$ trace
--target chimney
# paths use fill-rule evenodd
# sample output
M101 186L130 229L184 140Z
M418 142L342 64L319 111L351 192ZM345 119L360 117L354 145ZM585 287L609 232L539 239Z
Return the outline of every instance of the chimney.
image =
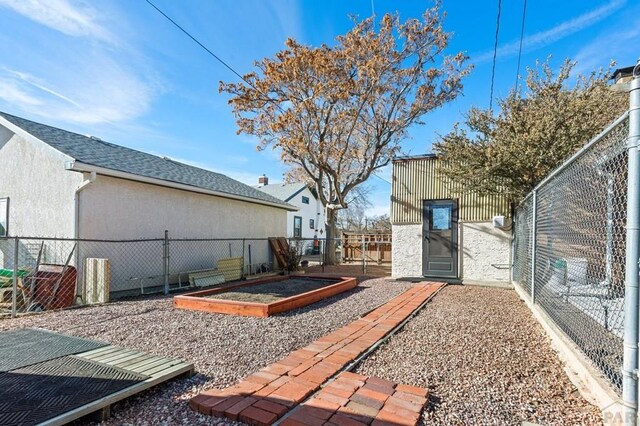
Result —
M258 182L259 185L262 186L267 186L268 184L268 178L264 173L263 175L259 177Z

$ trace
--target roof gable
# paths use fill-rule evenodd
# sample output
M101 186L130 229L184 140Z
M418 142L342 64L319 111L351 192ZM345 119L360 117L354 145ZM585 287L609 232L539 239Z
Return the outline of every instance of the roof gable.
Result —
M292 209L293 207L275 197L230 178L225 175L175 161L165 157L161 157L113 144L93 137L89 137L0 112L0 116L46 144L80 162L86 164L136 175L191 186L196 188L249 198L259 202L279 205L285 208Z
M290 201L294 197L308 188L307 184L299 182L298 183L286 184L279 184L267 185L259 187L259 191L260 190L270 195L286 202ZM313 197L317 199L316 193L310 190Z

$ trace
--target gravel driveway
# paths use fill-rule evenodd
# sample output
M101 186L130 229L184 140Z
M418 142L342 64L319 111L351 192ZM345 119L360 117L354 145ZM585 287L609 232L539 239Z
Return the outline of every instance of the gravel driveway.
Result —
M40 315L0 321L0 330L27 327L38 327L108 342L112 344L149 352L154 354L185 359L194 363L198 374L189 379L175 380L115 406L108 424L119 425L165 425L231 424L224 420L219 420L193 412L187 405L189 398L205 389L227 387L249 374L286 356L290 352L344 325L409 288L411 283L392 282L381 279L369 279L354 289L312 305L269 318L240 317L174 309L171 298L160 298L113 303L103 306L48 313Z
M557 356L550 347L545 334L528 309L513 290L476 287L447 286L427 306L396 335L364 361L355 371L362 374L376 376L397 382L430 388L431 392L429 405L422 418L422 424L520 424L525 421L543 424L602 424L599 410L582 398L567 377Z

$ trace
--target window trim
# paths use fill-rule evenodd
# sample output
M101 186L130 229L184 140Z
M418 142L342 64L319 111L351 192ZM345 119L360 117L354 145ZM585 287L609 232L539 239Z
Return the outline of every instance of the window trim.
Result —
M296 238L301 238L302 236L302 217L300 216L294 216L293 225L293 237ZM296 222L298 222L300 227L296 227Z
M0 237L5 237L9 235L9 215L10 201L10 197L0 197L0 203L2 200L6 200L5 210L4 212L0 211L0 217L4 216L5 222L4 233L0 232Z
M313 218L311 219L309 219L309 223L310 229L315 229L315 222Z

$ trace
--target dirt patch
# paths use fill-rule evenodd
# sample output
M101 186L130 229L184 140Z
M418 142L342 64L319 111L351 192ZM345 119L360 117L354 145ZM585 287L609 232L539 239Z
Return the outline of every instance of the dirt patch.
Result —
M242 302L251 302L268 304L290 297L322 288L337 283L337 280L323 279L314 279L293 278L280 281L239 287L231 290L206 296L204 298L215 299L230 300Z

